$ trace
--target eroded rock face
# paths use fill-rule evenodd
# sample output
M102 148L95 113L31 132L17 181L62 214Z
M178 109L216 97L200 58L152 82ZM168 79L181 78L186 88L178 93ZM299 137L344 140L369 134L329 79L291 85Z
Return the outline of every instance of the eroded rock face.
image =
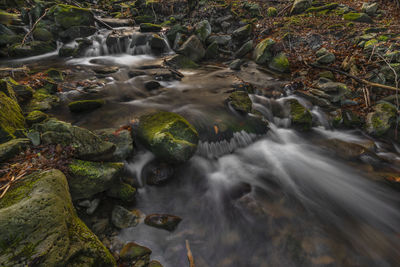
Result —
M137 134L142 143L146 146L155 154L157 158L164 160L168 162L177 163L184 162L190 159L197 149L198 138L198 134L195 128L180 115L174 113L161 111L152 114L141 116L137 131Z
M77 216L70 197L66 178L59 170L51 170L45 172L32 174L13 186L0 201L0 248L0 265L9 267L22 266L104 266L116 266L115 260L110 253L98 239Z

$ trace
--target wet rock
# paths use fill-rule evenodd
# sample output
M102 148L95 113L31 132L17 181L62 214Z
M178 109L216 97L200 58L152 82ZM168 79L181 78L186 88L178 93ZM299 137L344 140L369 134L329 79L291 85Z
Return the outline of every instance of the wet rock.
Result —
M160 32L162 29L163 28L159 25L154 24L150 23L141 23L140 26L140 31L143 32Z
M311 129L312 125L312 116L310 111L299 103L297 99L291 99L286 102L289 104L290 110L290 116L292 125L296 128L300 130L307 130Z
M95 199L91 201L87 201L89 202L89 205L87 207L86 212L88 215L92 215L96 210L98 207L100 203L100 199Z
M270 62L268 63L268 67L273 70L283 73L291 72L290 71L290 66L289 61L287 57L284 53L279 53L278 55L274 56Z
M119 67L117 66L98 66L91 69L95 72L95 73L105 75L114 73L119 71Z
M8 54L12 57L29 57L43 54L51 52L56 50L56 44L53 42L33 41L25 43L22 47L22 45L18 43L9 47L8 50Z
M347 91L348 89L346 85L342 83L336 82L329 82L331 81L324 83L320 83L318 88L325 92L330 93L334 93L342 91Z
M218 58L219 54L218 48L219 50L218 44L215 42L213 42L207 47L205 56L207 60L208 59L213 59Z
M347 159L358 159L363 155L367 153L368 154L372 154L371 148L372 150L375 146L373 141L367 143L361 144L346 141L339 139L330 139L325 142L323 142L323 145L334 151L341 157Z
M291 15L299 14L304 12L306 10L311 7L312 1L310 0L295 0L292 7L291 12L290 10Z
M40 255L40 266L116 266L114 258L98 239L77 216L69 194L67 180L63 173L57 170L50 170L43 172L31 174L10 189L0 201L0 243L7 245L0 250L0 266L26 266L38 264L38 255Z
M23 151L30 145L30 140L26 138L21 138L17 139L14 139L4 143L0 144L0 162L4 162L10 159L18 154Z
M143 267L148 266L150 259L150 255L152 252L149 248L145 247L133 242L128 242L130 243L125 244L121 251L120 252L120 260L123 262L130 264L135 267Z
M391 127L395 123L397 112L396 107L389 103L383 102L378 104L373 107L374 111L368 114L366 118L366 131L370 134L376 136L381 136L388 132Z
M135 77L140 76L146 75L146 72L141 70L131 70L128 72L128 76L131 78Z
M148 267L163 267L161 263L157 261L153 260L149 263Z
M15 94L13 94L13 91L9 91L11 97L7 96L4 91L0 90L0 108L1 106L0 113L0 143L5 142L15 137L16 132L20 129L25 128L25 120L22 114L21 109L16 100Z
M189 58L183 55L175 55L170 58L166 60L166 64L175 68L182 69L192 69L197 68L200 66L197 64Z
M165 183L166 182L173 176L174 172L174 168L170 165L166 163L157 161L152 161L144 167L142 172L147 184L152 185L160 185Z
M358 22L369 23L373 23L373 21L371 17L365 13L360 13L350 12L348 13L343 15L343 17L345 20Z
M68 105L68 107L71 112L75 112L75 113L92 111L92 110L100 108L105 103L104 100L100 100L83 100L71 102Z
M95 22L94 20L94 16L89 9L81 8L70 5L60 4L52 7L48 12L48 16L54 19L56 25L61 27L65 29L68 29L74 26L94 26Z
M317 89L312 89L308 92L304 91L296 91L295 94L300 96L306 99L312 103L314 105L329 109L332 109L331 103L328 100L317 96L312 93L311 94L311 90L315 90Z
M159 51L165 51L167 48L167 44L164 39L157 34L153 34L149 42L151 49Z
M232 35L234 39L240 42L246 41L250 36L252 32L252 28L251 24L248 24L239 28L234 31L233 31Z
M183 55L187 57L191 60L196 62L199 61L204 58L206 52L200 40L196 35L191 35L193 36L189 37L187 41L179 48L178 53Z
M47 41L51 41L53 40L53 36L51 32L43 28L36 28L32 33L35 40L47 42Z
M177 25L172 26L168 31L166 35L167 38L171 45L174 44L178 33L180 34L184 33L185 35L188 31L189 30L185 27L179 24L175 24Z
M230 106L237 111L246 114L251 112L252 110L252 104L251 100L248 95L247 92L241 91L237 91L230 94L227 100Z
M127 27L132 26L134 25L134 21L132 19L128 19L112 18L101 18L101 21L105 22L108 25L112 27L118 28L119 27Z
M199 39L203 42L205 42L208 37L210 36L211 32L211 26L208 20L203 20L195 25L195 33Z
M133 34L132 30L124 29L116 29L118 30L113 30L107 37L106 41L107 47L118 52L122 52L117 50L122 48L121 47L119 46L123 46L128 43L128 41L132 36L132 39L137 38L135 39L139 38L137 36L141 37L144 39L143 43L144 45L147 41L147 35L143 34L133 35ZM136 44L135 41L136 40L132 40L132 42L132 43ZM127 48L128 47L123 47L123 48Z
M198 138L198 134L195 128L181 116L177 114L169 112L161 112L163 111L146 115L140 116L139 124L137 128L137 134L142 143L152 152L156 155L157 158L162 159L168 162L177 163L184 162L190 159L197 149Z
M29 86L17 83L15 80L10 77L8 77L1 80L0 81L0 91L2 91L8 96L19 102L17 103L23 103L29 100L33 97L33 94L34 90Z
M135 213L128 210L121 206L116 205L112 211L111 217L111 221L115 227L122 229L136 226L138 223L138 217Z
M118 199L124 202L132 202L135 200L136 190L135 188L130 185L126 183L118 182L119 183L114 183L111 187L107 192L107 196Z
M164 81L181 80L183 77L183 75L170 69L164 68L161 68L157 69L152 69L148 70L148 75L153 77L158 81Z
M228 193L230 198L233 199L238 199L251 192L251 185L247 183L243 182L239 182L241 183L238 183L229 188L229 192Z
M230 44L232 40L232 39L231 35L212 35L207 38L207 43L210 44L214 42L221 46L226 46Z
M82 38L90 36L96 33L97 29L96 27L90 26L74 26L70 28L69 28L64 31L60 32L59 35L60 39L64 42L69 42L78 38Z
M253 54L253 58L257 64L265 64L270 61L273 57L273 48L276 42L273 39L267 38L261 41L256 47Z
M157 89L161 87L160 83L156 81L148 81L144 83L144 85L147 91L148 89L149 91Z
M120 161L125 160L133 154L133 141L132 137L131 132L127 130L109 129L101 129L103 130L98 130L94 132L104 141L110 142L114 144L116 148L113 154L113 161Z
M69 173L70 179L68 180L70 188L71 195L73 200L88 198L90 198L94 195L105 191L109 189L117 180L123 169L124 165L123 163L103 163L93 162L78 160L73 160L68 166Z
M35 91L33 95L33 97L26 107L27 111L34 111L36 110L41 111L45 111L49 110L58 105L58 104L60 100L57 96L50 94L48 90L46 88L42 88L40 89Z
M103 161L112 158L113 153L115 150L115 145L109 142L103 141L99 137L89 130L71 125L71 124L54 119L50 119L40 124L35 124L33 128L41 133L41 139L44 144L59 144L63 146L72 146L74 149L74 157L85 160Z
M251 40L241 46L238 51L236 51L234 55L236 59L237 58L241 58L245 56L253 50L253 41Z
M145 224L146 224L153 227L164 229L169 231L173 231L181 221L182 220L180 217L172 215L164 214L151 214L145 217Z
M243 65L245 61L241 59L237 59L233 60L229 65L229 68L232 70L237 70L237 71L241 70L241 66Z

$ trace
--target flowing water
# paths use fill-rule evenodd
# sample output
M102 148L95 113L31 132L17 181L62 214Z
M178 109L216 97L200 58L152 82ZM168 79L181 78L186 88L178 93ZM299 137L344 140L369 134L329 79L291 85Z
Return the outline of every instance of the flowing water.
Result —
M317 107L313 107L303 99L298 99L312 109L315 125L310 133L302 133L292 129L283 103L285 99L295 97L283 86L284 82L251 64L243 68L241 72L234 72L218 65L204 65L198 70L181 70L185 77L181 80L161 81L162 88L152 91L144 90L144 83L152 78L146 75L129 78L129 71L145 68L156 72L165 55L151 55L146 44L135 45L136 32L115 47L107 47L104 37L107 31L93 36L94 43L83 58L62 60L51 54L39 60L6 62L13 65L26 64L37 69L46 69L52 66L69 70L67 82L82 80L97 82L97 86L83 94L79 91L67 91L61 94L63 104L51 112L59 118L92 129L116 127L130 123L145 112L161 109L176 112L186 117L199 131L201 140L196 155L186 164L175 169L173 178L163 186L149 186L144 183L143 169L153 158L151 153L142 149L136 151L134 158L127 162L127 175L135 178L141 186L138 191L136 204L132 207L146 214L163 213L176 215L184 218L175 231L169 232L142 224L119 232L118 238L123 242L134 241L153 249L152 258L160 260L166 267L188 266L186 254L185 240L189 241L196 267L211 266L247 267L252 266L400 266L400 225L399 194L383 182L376 179L376 169L400 172L398 148L375 141L377 153L374 157L366 155L357 161L349 160L328 148L334 138L355 144L374 143L372 139L356 131L335 131L331 129L325 113ZM262 88L251 95L254 108L269 120L271 128L267 131L252 121L252 117L239 115L227 106L224 101L232 90L232 85L243 80ZM107 100L106 105L90 113L76 115L69 112L66 106L67 101L82 98L102 98ZM119 71L106 77L95 77L90 68L100 65L121 67ZM223 135L217 133L215 129L227 129Z

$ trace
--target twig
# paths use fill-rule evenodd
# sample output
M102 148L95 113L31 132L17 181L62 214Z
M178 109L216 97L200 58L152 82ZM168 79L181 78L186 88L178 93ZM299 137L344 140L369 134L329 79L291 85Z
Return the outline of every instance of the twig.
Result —
M40 20L45 16L46 16L48 9L47 7L41 17L39 17L37 21L34 23L32 27L24 37L22 41L21 46L24 46L25 42L28 37L33 31Z
M189 265L191 267L195 267L194 261L192 253L190 249L189 241L187 239L186 241L187 257L188 257Z

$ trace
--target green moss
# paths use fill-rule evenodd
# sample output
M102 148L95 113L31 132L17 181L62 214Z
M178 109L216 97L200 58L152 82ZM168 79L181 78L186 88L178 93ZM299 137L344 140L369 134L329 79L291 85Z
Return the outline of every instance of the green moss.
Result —
M85 177L96 180L99 176L102 176L105 170L106 169L111 168L120 169L123 167L123 163L102 163L94 162L79 160L75 160L69 165L69 169L71 173L76 176Z
M267 38L263 40L256 46L256 47L254 51L253 57L255 60L257 64L264 64L271 60L273 56L272 51L273 46L275 45L275 41L273 39Z
M48 117L49 116L41 111L31 111L26 117L26 122L31 125L37 123L39 123L47 119Z
M324 11L329 11L337 8L340 5L337 3L332 3L325 5L321 6L308 8L305 12L305 13L309 13L314 12L312 13Z
M81 8L75 6L60 4L52 7L49 11L49 16L54 17L56 24L66 29L70 28L74 26L89 26L94 25L94 17L92 13L91 13L89 9Z
M268 66L272 69L276 71L284 73L285 72L290 72L290 68L289 61L285 54L283 53L281 53L272 58L272 59Z
M131 202L133 201L136 194L136 189L130 185L125 183L116 183L118 184L113 184L113 185L110 190L107 191L107 195L110 197L116 198L121 200L125 202Z
M364 13L360 13L350 12L348 13L343 15L343 17L345 20L358 22L362 22L371 23L373 22L371 18L366 14Z
M290 112L292 122L293 126L294 126L301 130L309 130L312 126L312 116L310 111L304 107L295 99L290 99L289 102L291 111Z
M43 41L48 42L46 41L51 41L53 40L53 36L52 33L47 30L43 28L35 28L34 32L33 30L33 35L35 40Z
M380 41L384 41L384 42L388 40L389 40L390 37L386 35L381 35L376 38Z
M252 104L251 100L246 92L242 91L237 91L232 93L231 93L228 99L228 100L230 104L235 110L246 113L250 113L252 110Z
M15 132L19 129L25 128L25 120L22 114L20 107L17 102L4 94L4 92L0 92L0 143L7 141L15 137Z
M267 10L267 16L270 17L276 17L277 15L277 9L274 7L269 7Z
M141 23L140 26L140 31L143 32L160 32L162 29L161 25L154 24L150 23Z
M149 15L139 15L141 16L137 16L134 18L136 23L140 24L143 23L150 23L155 21L153 20L155 20L153 16Z
M374 39L372 39L370 40L366 42L365 42L364 46L364 50L372 50L374 46L378 44L378 40Z
M45 71L45 72L50 79L55 82L62 82L64 79L63 73L59 70L54 68L51 68Z
M98 100L85 100L75 101L68 104L68 106L71 112L81 112L90 111L99 108L103 105L104 105L105 101L101 99L96 99Z

